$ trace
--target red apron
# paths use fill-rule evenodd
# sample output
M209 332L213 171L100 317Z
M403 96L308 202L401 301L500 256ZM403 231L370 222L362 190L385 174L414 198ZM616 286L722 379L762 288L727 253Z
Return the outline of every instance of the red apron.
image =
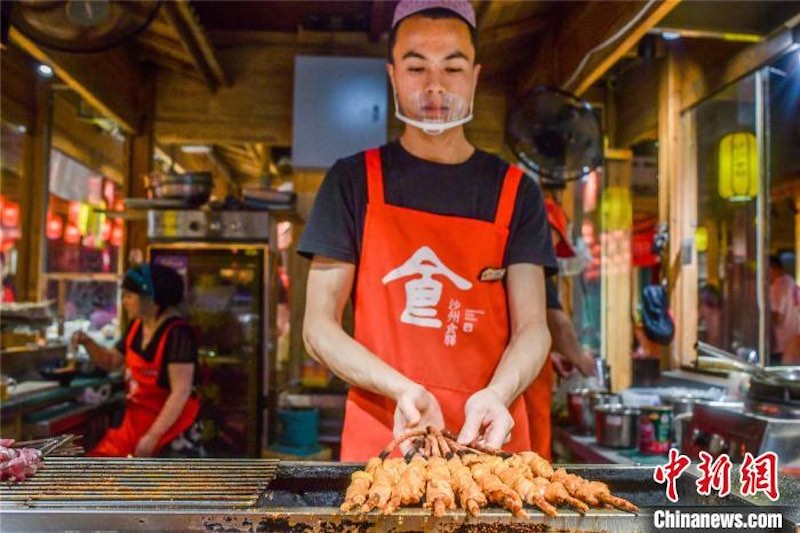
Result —
M384 185L379 149L366 151L368 200L361 255L355 293L355 339L402 374L425 387L436 397L442 409L446 428L460 432L465 419L464 406L470 395L488 385L509 341L509 324L504 281L481 281L481 273L488 267L501 269L521 174L513 165L505 175L494 222L489 222L468 218L435 214L389 205L384 202ZM341 457L342 461L364 461L377 455L392 439L394 400L354 387L348 393L342 440ZM523 400L518 397L509 408L516 424L506 449L516 451L529 450L528 418Z
M531 450L549 460L551 459L551 407L553 388L553 372L551 358L548 356L544 365L535 379L524 394L524 399L529 422Z
M135 320L126 338L126 350L125 359L127 386L128 390L124 419L118 428L109 429L103 438L87 456L125 457L133 454L140 439L150 428L158 416L167 400L170 391L158 385L158 378L162 363L169 332L176 326L185 322L175 321L166 327L158 343L155 355L152 361L147 361L132 349L133 340L141 325L141 320ZM195 420L199 409L199 402L196 397L190 396L181 414L174 424L161 437L153 453L157 454L162 448L191 426Z

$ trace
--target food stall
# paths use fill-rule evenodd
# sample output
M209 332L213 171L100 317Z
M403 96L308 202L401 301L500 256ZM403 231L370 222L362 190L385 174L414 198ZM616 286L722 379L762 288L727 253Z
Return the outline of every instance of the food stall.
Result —
M124 329L116 290L127 267L146 258L180 272L199 340L205 458L80 458L117 418L125 395L122 375L81 375L17 397L2 396L2 438L3 463L22 472L0 486L0 516L4 531L429 531L644 531L693 512L770 519L767 531L796 531L799 526L797 375L789 368L771 367L766 261L769 253L800 249L795 131L771 106L791 106L784 80L797 77L797 13L782 4L772 15L749 6L759 26L737 41L693 28L710 17L701 6L674 2L609 3L480 2L476 3L485 67L467 136L483 149L518 161L567 215L566 233L578 254L560 264L559 295L583 349L594 357L601 381L574 380L554 393L553 464L455 443L446 433L418 433L407 456L355 464L336 463L347 387L307 354L301 334L309 263L279 238L299 236L327 169L317 161L356 136L337 134L325 151L314 149L314 128L330 132L365 131L365 123L315 122L313 111L349 89L314 68L367 69L373 82L358 119L379 130L381 143L403 128L391 115L383 60L393 4L384 2L262 3L178 2L103 2L123 23L99 37L71 38L32 23L43 15L21 2L4 36L3 86L3 281L8 293L46 309L41 331L34 341L4 334L1 359L4 391L41 378L39 364L64 361L70 332L78 328L109 344ZM675 339L655 341L642 323L646 289L663 288ZM743 462L769 460L778 457L772 486L755 489L739 478ZM709 477L704 454L732 459L729 491L697 489ZM93 13L72 14L60 3L51 25L92 24ZM578 169L545 183L541 155ZM558 95L548 116L524 114L537 94ZM202 181L202 201L158 193L161 186L178 188L191 196ZM407 503L391 504L388 495L404 479ZM509 146L514 119L533 130ZM548 148L577 141L587 145L555 156ZM39 354L18 365L20 348ZM433 494L419 479L438 478ZM721 290L704 298L703 287L714 284ZM295 414L309 415L290 427Z

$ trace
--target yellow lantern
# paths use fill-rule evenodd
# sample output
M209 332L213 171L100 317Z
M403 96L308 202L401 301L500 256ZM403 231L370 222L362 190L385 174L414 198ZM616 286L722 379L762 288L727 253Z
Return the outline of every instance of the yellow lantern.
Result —
M632 228L632 207L631 192L629 188L618 186L608 186L603 193L601 209L603 226L603 231L625 230Z
M695 231L695 246L699 254L708 251L708 229L704 226L698 226Z
M721 197L730 201L746 201L750 200L758 195L759 170L756 139L755 135L749 132L736 132L724 136L719 143L718 191Z

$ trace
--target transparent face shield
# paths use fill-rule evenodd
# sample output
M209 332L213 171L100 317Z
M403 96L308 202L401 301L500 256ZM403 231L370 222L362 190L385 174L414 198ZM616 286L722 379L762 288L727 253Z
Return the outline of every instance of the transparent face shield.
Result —
M435 93L427 93L423 91L417 91L410 96L409 101L410 109L405 109L401 111L396 92L393 93L396 118L407 124L418 128L430 135L438 135L449 129L465 124L473 119L472 111L474 100L474 90L470 102L460 96L449 92Z

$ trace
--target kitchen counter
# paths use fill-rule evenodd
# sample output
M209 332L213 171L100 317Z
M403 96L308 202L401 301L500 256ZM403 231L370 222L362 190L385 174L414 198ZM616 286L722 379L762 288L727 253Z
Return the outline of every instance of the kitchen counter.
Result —
M640 453L637 449L618 450L600 446L593 435L579 435L570 428L556 426L553 431L554 445L554 451L558 451L560 446L562 451L567 451L583 462L589 464L609 464L643 466L657 466L665 463L667 458L661 455L648 455Z
M86 387L97 388L109 383L113 387L123 382L122 373L113 373L106 376L94 377L79 377L72 380L68 386L62 386L3 401L0 405L0 416L6 416L41 408L47 405L74 399L80 395Z

